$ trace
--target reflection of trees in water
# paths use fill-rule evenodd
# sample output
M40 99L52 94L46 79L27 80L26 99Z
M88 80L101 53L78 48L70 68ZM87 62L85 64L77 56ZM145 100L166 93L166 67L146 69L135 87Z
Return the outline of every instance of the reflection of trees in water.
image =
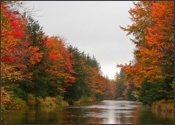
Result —
M117 114L116 115L115 110L109 110L107 111L108 117L107 118L103 120L103 124L120 124L120 118L119 114Z
M108 101L110 102L106 102L106 105L108 110L107 110L103 113L106 113L106 116L108 117L104 118L103 123L106 124L115 124L128 123L126 124L132 123L133 113L133 112L134 111L130 110L125 110L129 108L130 109L130 106L133 105L125 101Z
M132 114L128 114L127 112L127 114L123 113L120 114L120 120L121 124L132 124L133 115L133 111Z
M159 114L159 116L151 112L151 110L146 106L140 106L139 108L134 111L134 116L133 123L135 124L139 124L137 123L142 124L161 124L159 123L164 124L170 124L171 122L171 125L174 121L174 118L167 117L169 118L161 117Z
M31 110L24 112L16 111L5 114L8 123L11 124L20 124L24 123L29 124L39 124L37 123L44 124L144 124L157 124L174 123L173 119L164 118L156 115L150 112L151 111L144 107L146 106L142 106L136 107L139 105L138 104L128 101L113 101L107 100L107 101L100 103L92 105L84 106L73 106L61 109L59 108L53 111L40 111Z
M132 123L135 124L139 124L138 117L139 119L139 108L138 108L134 111L134 115Z

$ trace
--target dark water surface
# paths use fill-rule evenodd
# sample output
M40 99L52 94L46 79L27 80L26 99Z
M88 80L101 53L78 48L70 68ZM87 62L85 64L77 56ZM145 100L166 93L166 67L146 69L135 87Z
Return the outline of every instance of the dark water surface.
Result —
M9 124L172 124L174 123L174 119L156 115L152 113L149 109L144 106L141 105L141 103L132 101L119 101L109 100L105 100L98 103L89 105L77 106L71 106L64 108L58 108L54 110L50 111L35 110L23 111L11 111L4 114L5 116L6 122Z

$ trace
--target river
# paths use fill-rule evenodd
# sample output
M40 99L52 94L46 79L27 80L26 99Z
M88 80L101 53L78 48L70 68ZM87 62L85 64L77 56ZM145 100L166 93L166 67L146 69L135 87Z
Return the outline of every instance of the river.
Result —
M5 121L9 124L171 124L175 123L173 118L168 118L156 115L152 113L151 112L148 108L148 107L142 105L141 103L132 101L123 101L109 100L105 100L100 102L93 104L77 106L71 106L63 108L59 107L56 109L52 111L35 110L21 111L10 111L4 114L5 118Z

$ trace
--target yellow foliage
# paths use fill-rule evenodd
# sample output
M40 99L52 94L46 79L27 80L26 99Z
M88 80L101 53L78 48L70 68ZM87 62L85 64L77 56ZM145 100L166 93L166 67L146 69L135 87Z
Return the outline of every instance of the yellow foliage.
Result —
M3 88L5 87L1 87L1 106L4 106L9 100L10 102L11 97L9 93Z
M3 83L5 81L12 81L19 80L23 78L22 72L20 71L16 71L14 66L10 65L11 64L6 64L3 62L1 62L2 74L2 79Z

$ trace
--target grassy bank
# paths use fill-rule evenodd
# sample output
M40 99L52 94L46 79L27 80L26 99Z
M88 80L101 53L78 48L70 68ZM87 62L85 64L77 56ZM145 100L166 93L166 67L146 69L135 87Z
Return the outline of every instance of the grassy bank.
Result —
M164 117L169 117L174 118L174 100L162 100L154 102L151 108L152 112L156 114L156 115L160 115Z
M97 102L96 98L94 97L90 97L84 96L82 97L77 101L74 102L74 105L80 105L87 104L95 102Z
M64 107L69 106L68 102L64 100L62 96L52 97L48 96L45 98L44 99L40 97L36 97L32 94L27 94L27 99L25 100L21 99L18 94L18 96L17 96L11 91L6 91L3 86L1 93L3 96L2 95L1 108L1 112L13 110L21 110L36 109L34 108L45 110L52 110L57 107ZM96 100L95 96L93 97L88 97L85 95L84 95L77 101L72 101L73 105L80 105L89 103L96 102Z
M59 96L57 97L46 97L45 99L39 98L31 98L26 101L23 100L17 97L11 97L9 96L9 98L4 98L2 100L4 101L0 103L4 105L1 105L1 112L2 114L13 110L16 111L23 110L23 111L27 110L40 109L46 111L54 110L55 108L59 107L63 107L68 106L68 103L67 102L63 100L63 98ZM7 124L5 120L5 118L3 115L1 118L1 123L6 124ZM8 95L10 94L6 92L6 96L7 97L7 95Z
M68 102L63 100L63 97L60 96L54 97L47 96L45 99L37 97L38 98L36 98L31 95L29 96L30 98L26 101L25 101L21 99L16 97L12 97L7 100L3 101L5 102L1 108L1 111L6 111L17 110L21 110L36 109L34 108L45 110L52 110L58 107L65 107L69 106ZM74 101L73 104L74 105L81 105L90 103L97 102L96 98L94 97L88 97L85 96L81 97L78 101Z
M65 101L63 100L61 96L57 96L59 97L47 97L44 99L39 98L38 101L38 108L45 110L51 110L59 106L64 107L69 106L69 104Z

